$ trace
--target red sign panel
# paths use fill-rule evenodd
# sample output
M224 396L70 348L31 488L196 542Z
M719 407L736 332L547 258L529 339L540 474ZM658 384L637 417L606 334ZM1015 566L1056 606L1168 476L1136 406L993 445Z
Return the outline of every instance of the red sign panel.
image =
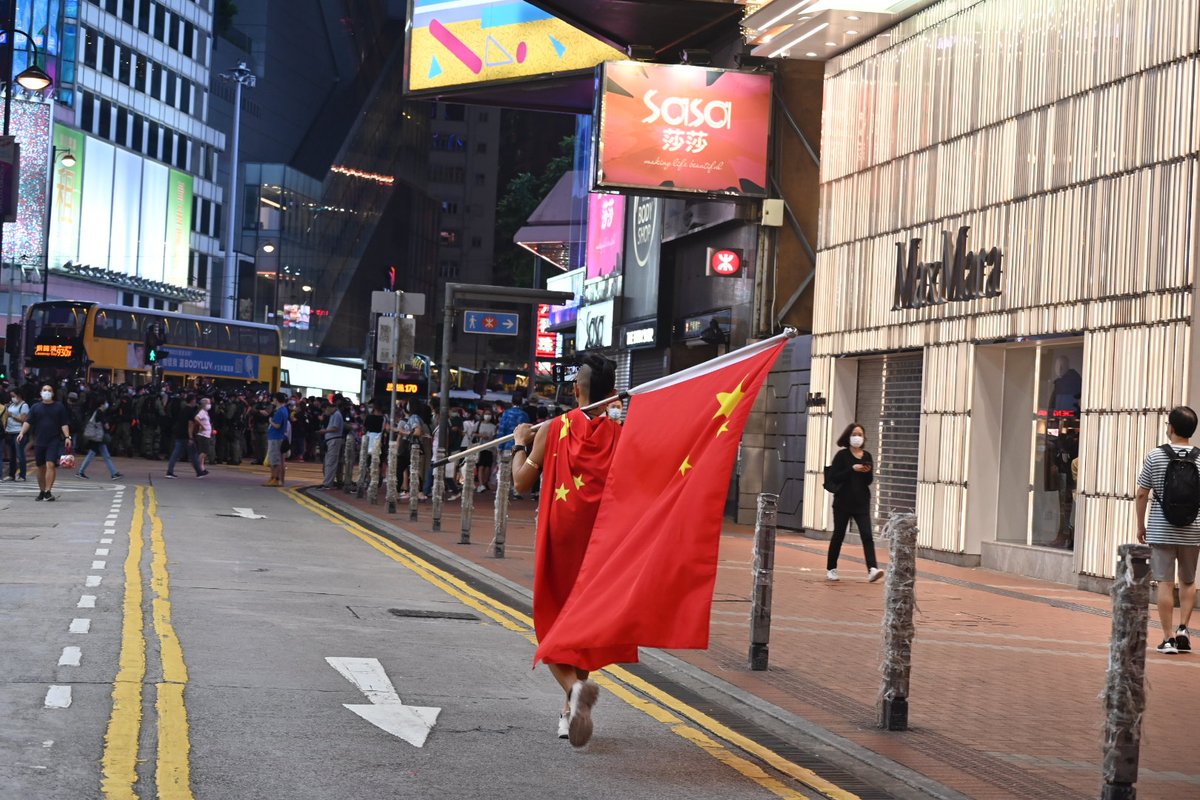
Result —
M601 189L634 189L673 193L683 192L765 198L771 105L771 75L764 73L751 73L683 65L665 65L636 62L608 62L603 67L597 131L595 187Z
M742 263L742 251L727 248L723 249L708 248L708 275L729 276L735 276L741 271Z
M537 308L537 328L535 344L535 358L554 358L557 354L557 347L558 333L548 332L549 324L550 305L539 304Z

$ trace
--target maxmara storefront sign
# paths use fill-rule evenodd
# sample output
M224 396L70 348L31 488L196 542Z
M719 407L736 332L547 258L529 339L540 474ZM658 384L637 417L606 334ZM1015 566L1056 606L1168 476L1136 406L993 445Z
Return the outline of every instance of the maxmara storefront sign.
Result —
M941 261L920 263L921 238L913 238L907 243L896 242L895 282L893 310L913 309L950 302L959 302L1000 296L1002 292L1003 256L999 247L969 251L967 245L969 226L961 226L953 244L949 230L942 233L943 251Z

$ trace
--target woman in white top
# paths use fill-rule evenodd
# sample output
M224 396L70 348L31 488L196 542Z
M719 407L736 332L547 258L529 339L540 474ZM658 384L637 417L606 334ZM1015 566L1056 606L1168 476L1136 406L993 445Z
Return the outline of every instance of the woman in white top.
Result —
M25 449L23 445L17 443L16 438L28 417L30 409L19 389L15 389L10 392L10 401L6 408L7 414L5 426L3 433L4 456L8 463L8 475L4 480L11 481L26 481L26 466L27 462Z
M195 418L196 425L195 440L200 463L202 470L206 467L206 460L214 458L214 450L212 438L212 426L210 412L212 401L208 397L200 399L199 408Z

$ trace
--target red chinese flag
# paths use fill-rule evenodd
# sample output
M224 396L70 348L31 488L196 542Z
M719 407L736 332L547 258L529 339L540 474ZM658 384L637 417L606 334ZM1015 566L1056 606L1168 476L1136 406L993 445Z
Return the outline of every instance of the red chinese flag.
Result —
M548 633L542 635L535 659L550 663L567 663L594 670L616 661L635 661L637 646L704 649L708 646L710 613L716 575L724 505L741 435L757 394L787 340L783 335L647 386L633 395L585 556L569 598ZM625 657L614 659L608 655L625 650Z

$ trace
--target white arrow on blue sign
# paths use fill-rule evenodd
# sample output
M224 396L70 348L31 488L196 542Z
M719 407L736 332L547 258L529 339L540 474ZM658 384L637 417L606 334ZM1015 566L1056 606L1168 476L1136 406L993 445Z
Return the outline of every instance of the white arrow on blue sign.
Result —
M517 336L519 329L519 314L484 310L466 310L464 314L463 325L463 333L510 336Z

